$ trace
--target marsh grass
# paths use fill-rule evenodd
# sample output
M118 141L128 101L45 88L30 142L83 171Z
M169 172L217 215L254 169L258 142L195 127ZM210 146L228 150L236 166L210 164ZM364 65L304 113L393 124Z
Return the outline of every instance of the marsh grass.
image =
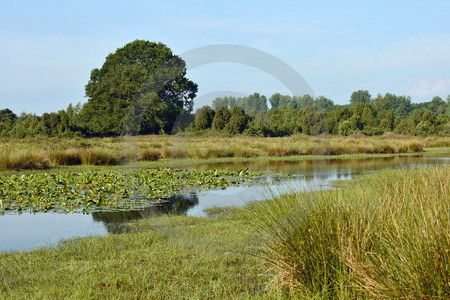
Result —
M145 161L156 161L160 159L161 157L161 152L159 151L147 149L144 150L140 152L140 160Z
M450 147L450 137L426 137L403 136L391 134L370 137L359 134L346 137L338 136L309 136L300 134L287 137L273 138L267 138L243 136L216 136L212 135L198 136L147 136L81 139L59 139L55 138L41 139L2 139L0 145L0 170L28 168L85 164L83 165L111 165L139 161L155 161L161 159L183 159L187 158L200 159L229 158L272 157L281 157L311 155L342 155L365 154L391 154L423 152L426 147ZM27 164L22 162L32 158L36 158L35 164L31 161ZM18 154L10 155L14 152L20 152L20 159Z
M8 151L3 152L0 156L0 170L22 170L35 169L40 170L49 167L49 160L46 155L39 151L34 151L32 152L20 150L18 151Z
M250 298L263 292L265 287L265 278L260 275L263 271L255 256L247 255L242 248L255 242L250 235L243 233L242 229L245 224L243 220L225 214L215 220L178 216L153 218L134 224L132 232L125 234L94 238L87 238L63 242L58 248L0 255L0 298L13 299L216 299Z
M409 171L386 171L353 181L346 188L338 190L286 195L275 200L255 205L250 211L249 217L260 232L264 241L262 250L267 264L276 274L274 283L288 294L294 294L309 298L332 299L380 298L411 299L450 298L450 217L450 168Z
M85 149L80 152L82 164L89 165L116 165L123 161L122 157L120 152L105 149L97 148L91 149Z
M81 150L77 149L67 149L65 150L58 150L50 151L48 155L51 165L56 166L62 165L66 166L81 165L83 161L82 156Z

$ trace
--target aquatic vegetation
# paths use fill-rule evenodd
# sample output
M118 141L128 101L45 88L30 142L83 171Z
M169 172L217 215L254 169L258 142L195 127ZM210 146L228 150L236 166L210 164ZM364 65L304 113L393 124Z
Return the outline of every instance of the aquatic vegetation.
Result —
M42 212L55 211L68 213L73 212L88 212L102 210L118 210L142 208L162 201L169 196L191 188L201 189L210 188L225 188L230 185L249 184L263 174L242 170L238 171L220 170L199 171L195 170L180 170L165 168L166 169L125 170L119 171L115 170L78 172L44 173L4 176L0 177L0 213L8 211L21 212Z

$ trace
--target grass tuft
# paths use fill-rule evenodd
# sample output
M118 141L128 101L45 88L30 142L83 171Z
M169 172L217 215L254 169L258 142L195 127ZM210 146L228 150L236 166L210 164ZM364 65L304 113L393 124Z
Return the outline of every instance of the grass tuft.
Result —
M143 150L140 155L140 160L145 161L156 161L160 159L161 158L161 154L160 151L151 150L149 149L145 149L147 150Z
M308 298L367 298L450 299L450 220L449 216L450 206L450 167L410 171L386 171L351 182L348 189L288 195L257 205L251 210L250 219L256 218L254 225L260 232L264 241L262 250L268 265L276 274L274 282L284 290Z
M46 169L49 165L49 161L46 156L39 152L16 151L18 152L5 152L0 155L0 170L15 170L42 169Z
M94 149L84 149L81 153L81 159L83 164L86 165L115 165L119 164L121 160L120 158L120 154L119 153L97 148L92 148Z
M80 150L78 149L69 149L65 150L59 150L53 151L49 153L49 159L52 165L56 166L61 165L81 165L83 161L82 158L82 154Z

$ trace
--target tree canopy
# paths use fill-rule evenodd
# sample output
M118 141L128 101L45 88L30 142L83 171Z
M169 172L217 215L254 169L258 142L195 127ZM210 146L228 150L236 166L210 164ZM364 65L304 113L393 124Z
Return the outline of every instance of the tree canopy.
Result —
M90 79L86 86L86 94L88 101L83 107L80 113L82 122L89 134L98 135L118 135L123 133L136 134L171 132L179 114L184 110L191 112L198 85L186 78L186 66L184 61L170 50L166 45L142 40L135 40L107 56L101 68L92 70Z
M359 103L370 103L371 101L371 97L370 93L366 90L359 90L354 92L353 92L350 99L350 103L353 105Z

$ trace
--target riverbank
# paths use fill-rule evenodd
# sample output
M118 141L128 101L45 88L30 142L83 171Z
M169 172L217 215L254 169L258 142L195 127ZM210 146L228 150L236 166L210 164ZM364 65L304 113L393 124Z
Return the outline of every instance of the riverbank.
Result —
M317 136L297 135L279 138L267 138L240 136L209 136L205 137L161 136L147 136L80 139L45 139L2 140L0 146L0 170L52 169L56 167L99 166L111 166L118 165L123 166L145 164L149 166L168 166L196 161L229 159L242 160L272 157L304 157L352 155L418 153L430 148L450 148L450 137L419 137L388 134L381 136L373 136L355 135L346 137L340 136Z
M224 208L209 211L220 216L213 218L198 218L182 216L164 216L131 223L132 233L65 241L58 248L0 255L0 294L6 298L134 298L161 299L248 298L271 299L283 296L310 298L340 298L408 297L413 298L448 297L449 272L448 268L450 243L448 212L450 208L449 187L450 169L446 167L418 170L383 171L348 182L343 189L285 196L243 208Z

